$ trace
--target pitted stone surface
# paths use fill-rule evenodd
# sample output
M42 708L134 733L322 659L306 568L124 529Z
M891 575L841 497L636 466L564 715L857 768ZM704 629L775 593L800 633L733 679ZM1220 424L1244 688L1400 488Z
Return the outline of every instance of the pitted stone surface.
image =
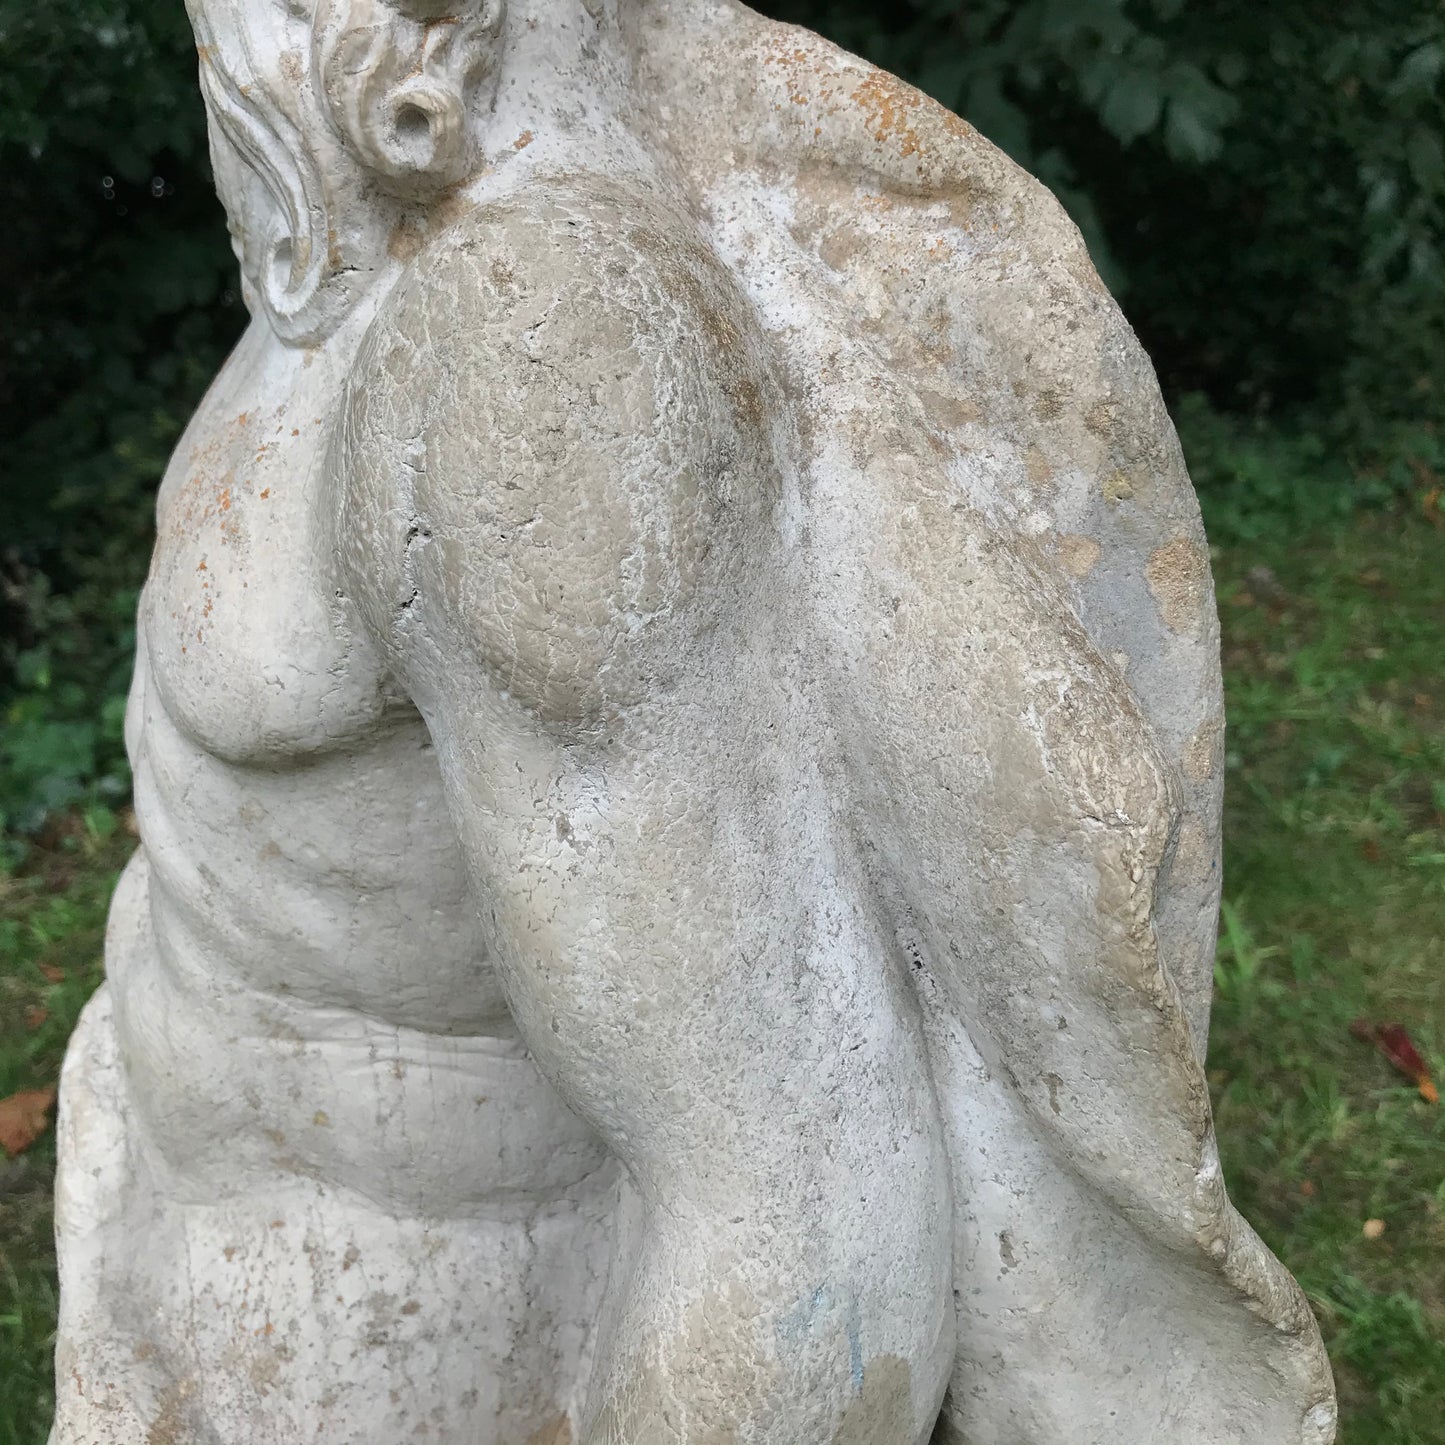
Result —
M128 722L142 844L112 905L105 984L72 1043L63 1083L58 1222L63 1287L55 1445L996 1445L1328 1445L1335 1413L1319 1337L1300 1291L1227 1202L1202 1074L1218 895L1222 727L1217 625L1200 516L1150 367L1055 200L956 117L865 62L726 0L192 0L216 166L254 321L182 438L163 485Z

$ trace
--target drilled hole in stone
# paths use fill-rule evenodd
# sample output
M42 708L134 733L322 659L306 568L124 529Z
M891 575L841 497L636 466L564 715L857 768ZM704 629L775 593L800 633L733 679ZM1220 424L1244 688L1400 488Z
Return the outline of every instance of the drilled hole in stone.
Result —
M421 154L430 143L431 120L426 111L414 104L399 105L394 114L394 127L397 140L411 154Z
M292 284L294 261L294 249L292 240L288 237L278 241L271 253L270 267L271 281L274 291L283 292L289 290Z

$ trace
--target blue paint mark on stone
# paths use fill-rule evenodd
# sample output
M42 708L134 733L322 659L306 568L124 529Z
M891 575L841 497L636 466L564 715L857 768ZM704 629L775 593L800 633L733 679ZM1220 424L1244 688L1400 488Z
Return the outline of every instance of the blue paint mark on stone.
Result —
M819 1285L810 1295L802 1298L791 1311L777 1320L775 1329L781 1339L791 1342L813 1336L820 1326L826 1324L825 1316L835 1310L837 1303L827 1285ZM860 1309L856 1296L849 1295L845 1325L851 1382L856 1393L862 1394L865 1373L861 1336L862 1326Z
M861 1316L856 1296L852 1296L850 1302L847 1331L849 1351L850 1371L855 1392L861 1395L864 1381L864 1368L861 1338Z
M820 1314L832 1307L832 1300L826 1285L819 1285L810 1296L800 1301L792 1311L777 1322L776 1331L782 1338L791 1340L810 1335L816 1326Z

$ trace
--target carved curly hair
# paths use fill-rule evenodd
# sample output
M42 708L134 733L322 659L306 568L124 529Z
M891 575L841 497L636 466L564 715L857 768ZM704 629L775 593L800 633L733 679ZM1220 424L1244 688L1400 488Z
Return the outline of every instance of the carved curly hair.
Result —
M479 145L472 111L478 84L495 68L505 0L321 0L315 15L316 65L323 101L330 119L359 162L389 190L416 200L465 178L474 163Z

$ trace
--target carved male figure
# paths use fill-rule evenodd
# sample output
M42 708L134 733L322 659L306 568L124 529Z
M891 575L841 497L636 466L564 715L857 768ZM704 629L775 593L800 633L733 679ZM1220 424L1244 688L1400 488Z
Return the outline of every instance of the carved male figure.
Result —
M1054 200L947 112L863 62L724 0L191 0L215 159L253 321L181 441L163 485L128 724L143 845L116 893L101 991L66 1064L59 1210L63 1287L55 1445L665 1445L1051 1445L1066 1442L1322 1445L1334 1431L1329 1378L1303 1297L1224 1198L1202 1072L1218 879L1221 710L1208 562L1192 493L1150 370Z

